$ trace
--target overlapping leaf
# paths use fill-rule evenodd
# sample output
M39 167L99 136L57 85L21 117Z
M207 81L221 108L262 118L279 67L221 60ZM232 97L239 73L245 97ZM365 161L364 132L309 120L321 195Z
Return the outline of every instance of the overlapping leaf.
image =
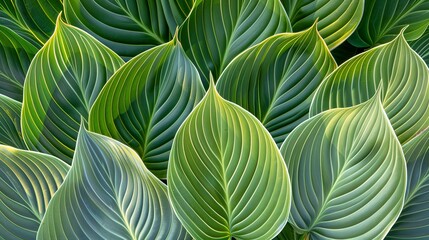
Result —
M204 94L204 89L197 70L185 54L179 43L176 38L170 42L147 51L137 56L124 65L108 82L91 109L89 124L90 130L115 138L135 149L141 157L148 169L161 178L166 178L169 155L173 138L181 124L196 104L200 101Z
M107 80L123 62L117 55L85 32L65 23L58 17L57 26L54 34L34 58L28 71L24 86L24 98L22 114L22 131L25 142L30 149L52 154L69 163L72 158L81 118L87 120L89 110Z
M404 34L405 38L408 40L415 40L421 36L429 25L429 0L365 0L365 7L363 17L358 27L349 39L350 42L357 47L371 47L381 43L385 43L395 38L405 26L408 26Z
M358 26L363 14L364 8L364 0L346 0L340 1L320 0L316 1L312 0L281 0L289 16L294 31L301 31L306 29L311 26L316 19L319 19L318 29L322 36L331 50L346 40L354 31Z
M8 146L0 145L0 238L5 240L26 239L35 239L37 231L46 209L52 197L63 181L70 167L59 159L45 154L21 150Z
M270 239L276 236L287 222L290 205L290 185L287 170L279 151L270 135L258 120L252 115L240 107L222 98L217 94L213 81L205 97L184 122L175 137L170 157L170 164L168 171L169 196L176 213L188 232L196 239Z
M152 239L188 239L189 237L172 210L167 195L167 187L145 168L137 154L130 148L114 140L104 136L88 132L83 127L79 134L76 150L72 166L64 182L51 201L38 231L37 239Z
M278 34L247 50L234 59L222 74L218 81L217 87L220 94L228 100L235 102L256 116L270 132L277 144L281 144L289 133L300 123L307 118L312 96L315 90L326 76L335 69L336 64L325 43L318 33L315 23L311 28L303 32Z
M22 149L26 149L25 143L22 138L20 123L20 117L22 104L6 96L0 94L0 144L3 144Z
M204 84L207 88L209 81L209 72L213 74L216 80L223 70L232 59L247 48L258 43L274 34L289 31L291 30L289 20L279 0L268 0L264 1L256 0L199 0L195 4L190 14L181 27L179 37L186 52L196 65L199 71Z
M387 239L425 239L429 237L429 226L428 222L429 216L429 138L429 128L403 146L405 157L407 161L407 190L405 200L405 204L400 216L387 237Z
M32 45L9 28L0 25L0 94L2 94L12 98L18 101L22 101L23 87L24 79L31 61L38 49Z
M311 118L299 126L289 135L281 149L282 154L289 169L292 186L292 203L290 219L293 226L304 233L304 239L382 239L388 232L401 212L404 201L406 181L406 168L404 156L400 145L385 113L378 93L373 98L362 104L350 108L334 109L326 111Z
M418 39L409 43L412 48L421 56L428 66L429 66L429 27L424 34Z
M363 53L355 57L343 64L325 79L317 91L313 100L310 110L312 115L331 108L352 106L367 100L374 94L377 87L381 85L384 93L382 99L383 105L393 127L401 143L405 143L421 131L429 126L429 81L429 72L428 68L422 59L410 48L402 34L400 34L397 38L390 42Z
M117 53L125 59L129 59L150 48L168 42L175 31L177 26L180 25L191 9L194 0L124 0L126 1L114 0L89 1L79 0L64 0L65 15L68 22L88 32Z

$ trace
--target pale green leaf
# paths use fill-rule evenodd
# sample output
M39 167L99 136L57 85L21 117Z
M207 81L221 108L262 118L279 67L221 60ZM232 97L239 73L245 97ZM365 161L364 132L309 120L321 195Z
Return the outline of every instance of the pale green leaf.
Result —
M276 35L247 50L234 59L223 72L218 81L217 88L220 94L226 99L236 103L249 111L259 119L271 134L279 146L294 128L308 117L308 112L313 94L324 78L336 68L336 64L325 43L318 33L315 23L310 29L297 33L285 33Z
M63 22L59 15L55 32L49 40L37 54L30 65L24 86L24 97L22 113L22 129L23 137L29 149L49 153L69 163L72 159L76 139L82 117L85 121L88 117L89 110L107 80L123 63L120 57L85 32Z
M402 34L400 34L395 39L388 43L379 46L354 57L337 68L331 75L326 78L316 92L309 112L313 115L328 109L340 107L349 107L363 102L369 99L375 92L380 84L383 90L382 102L385 110L401 143L405 143L421 131L429 126L429 81L429 70L424 61L410 48Z
M358 27L349 39L350 43L357 47L371 47L381 43L385 43L395 38L405 26L408 26L404 34L405 38L408 40L415 40L421 36L425 31L429 24L429 0L365 0L364 14Z
M174 139L168 171L168 185L169 195L174 209L185 228L196 239L258 239L270 239L276 236L287 222L290 206L290 182L285 164L275 143L268 132L254 116L237 105L222 99L216 91L213 81L205 97L184 122Z
M41 240L50 239L168 239L174 240L190 238L172 210L167 194L167 187L145 168L137 154L129 147L108 137L88 132L82 127L79 133L76 149L72 166L65 180L51 201L38 231L37 238Z
M321 35L323 37L330 49L333 49L346 40L354 31L358 26L364 11L364 0L344 0L340 1L324 0L282 0L282 1L289 16L294 31L301 31L306 29L311 26L316 19L319 19L318 28Z
M171 38L175 31L177 26L181 24L192 8L193 0L121 0L104 0L96 1L74 0L64 0L65 17L69 23L78 27L88 32L125 59L129 59L150 48L168 42Z
M0 94L0 144L8 145L17 148L26 149L25 143L22 138L20 123L20 118L22 105L21 103L6 96Z
M148 169L160 178L166 178L169 155L173 138L182 122L204 95L204 89L197 70L190 60L186 56L176 38L170 42L149 50L137 56L128 62L112 76L95 102L90 112L89 125L89 130L114 138L130 146L137 151Z
M31 61L38 49L32 45L9 28L0 25L0 93L18 101L22 101L23 87L24 79Z
M400 216L387 237L387 239L425 239L429 238L429 226L428 222L429 216L429 128L403 146L403 150L407 161L407 190L405 200L405 204Z
M282 154L289 169L292 187L292 203L290 219L291 224L304 233L304 239L383 239L397 219L403 207L406 183L406 165L401 146L385 113L378 93L373 98L366 102L353 107L328 110L313 117L300 125L289 135L281 149Z
M35 239L38 228L52 197L63 181L70 167L59 159L45 154L21 150L8 146L0 145L0 239L10 240L23 239Z
M216 80L230 61L241 52L249 47L258 43L274 34L284 32L291 30L289 20L284 9L279 0L268 0L264 1L256 0L230 0L226 1L218 0L201 0L196 2L190 14L181 27L179 34L179 38L182 43L185 50L188 55L196 65L203 80L204 85L207 87L209 82L209 73L211 72Z

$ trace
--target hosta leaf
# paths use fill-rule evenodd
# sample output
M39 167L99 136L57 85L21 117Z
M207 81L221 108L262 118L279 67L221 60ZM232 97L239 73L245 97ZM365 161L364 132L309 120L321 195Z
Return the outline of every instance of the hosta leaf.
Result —
M296 232L290 223L288 223L284 228L281 233L274 238L274 240L297 240L301 239L302 236Z
M175 137L170 157L170 164L168 171L169 196L176 213L188 232L196 239L266 239L270 239L276 236L287 222L290 205L290 185L287 170L279 151L270 135L258 120L252 115L240 107L221 98L216 91L213 81L205 97L184 122Z
M306 29L311 26L316 19L319 19L318 29L322 36L331 50L346 40L354 31L358 26L363 14L364 8L364 0L346 0L340 1L320 0L316 1L312 0L282 0L283 3L288 14L294 31L301 31Z
M21 112L22 104L6 96L0 94L0 144L3 144L22 149L27 149L22 138L20 123L20 116Z
M63 181L70 167L59 159L45 154L21 150L8 146L0 145L0 239L10 240L21 239L35 239L37 231L46 209L50 200Z
M122 0L105 0L95 1L73 0L64 0L65 11L65 15L68 22L88 32L117 53L124 58L128 59L148 49L169 41L174 33L176 28L184 19L192 8L193 0Z
M289 20L279 0L268 0L264 1L256 0L230 0L226 1L218 0L199 0L195 4L190 14L183 24L180 30L179 37L186 52L197 66L206 88L209 82L209 73L211 72L216 79L231 60L241 52L249 47L258 43L276 33L285 32L291 30Z
M26 73L30 64L31 60L37 52L37 48L36 48L21 37L12 30L4 26L0 26L0 93L19 101L22 101L23 85Z
M419 132L429 126L429 81L429 72L428 68L422 59L410 48L402 34L400 34L397 38L390 42L365 52L344 63L325 79L316 92L310 110L312 115L331 108L342 107L347 107L358 104L369 99L374 93L378 86L381 85L384 93L382 100L383 105L393 127L401 143L405 143Z
M428 222L429 216L429 136L429 128L403 146L405 157L407 161L407 190L405 200L405 204L400 216L387 237L387 239L427 239L429 236L429 226Z
M22 131L25 142L30 149L52 154L69 163L72 158L81 118L87 120L89 110L106 81L123 62L117 55L85 32L65 23L58 17L56 30L51 38L37 54L30 65L24 86L24 98L22 114Z
M408 40L414 40L420 37L425 31L429 24L429 0L365 0L365 7L363 17L358 27L349 39L350 42L357 47L369 47L381 43L385 43L395 38L405 26L408 26L404 34L405 38Z
M145 168L137 154L130 148L108 137L88 132L82 127L80 131L72 166L64 182L53 198L47 210L38 232L37 239L152 239L185 239L189 237L172 210L167 195L167 187Z
M291 224L305 232L304 239L374 239L382 239L387 233L399 215L403 205L406 181L406 170L405 161L400 144L397 139L382 106L379 94L364 103L350 108L334 109L326 111L311 118L299 126L289 135L281 149L282 154L290 171L292 190Z
M421 56L428 66L429 66L429 27L424 34L418 39L409 43L411 47L412 48Z
M317 31L316 23L310 29L299 33L285 33L276 35L245 51L232 61L219 78L217 86L220 94L228 100L235 102L256 116L264 125L279 145L283 142L289 132L293 130L298 124L307 119L312 95L324 78L335 69L336 64L327 47Z
M186 56L179 42L175 39L170 42L147 51L137 56L124 65L108 82L91 109L89 124L90 130L116 139L132 147L138 152L148 169L160 178L166 178L169 155L173 138L181 124L194 107L201 99L205 92L196 68Z

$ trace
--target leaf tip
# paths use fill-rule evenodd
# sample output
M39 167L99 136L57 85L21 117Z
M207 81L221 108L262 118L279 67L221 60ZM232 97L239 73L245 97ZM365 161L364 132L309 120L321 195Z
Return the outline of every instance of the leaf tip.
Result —
M178 39L179 31L179 27L176 27L176 28L175 32L173 36L172 43L174 45L180 44L179 37Z

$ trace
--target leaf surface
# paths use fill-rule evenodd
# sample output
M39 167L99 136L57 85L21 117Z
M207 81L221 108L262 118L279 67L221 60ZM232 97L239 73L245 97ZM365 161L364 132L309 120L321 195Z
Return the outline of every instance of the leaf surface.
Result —
M26 147L22 137L20 123L20 118L22 105L21 103L10 98L6 96L0 94L0 144L8 145L13 147L22 149L26 149Z
M82 127L79 133L78 141L74 158L71 168L66 178L49 205L37 235L37 239L165 239L189 239L189 237L172 210L167 195L167 187L145 168L137 154L130 148L108 137L89 132Z
M291 224L299 230L304 233L304 239L336 239L340 237L344 239L383 239L398 217L403 207L406 183L406 166L400 143L396 137L382 106L379 91L373 98L359 105L350 108L332 109L316 115L300 125L290 134L281 147L281 151L290 172L292 191Z
M173 143L168 171L169 196L176 213L186 229L196 239L266 239L270 239L276 236L287 222L290 205L290 184L286 167L275 143L268 132L254 116L240 107L221 98L217 93L213 81L205 97L187 118L177 133Z

